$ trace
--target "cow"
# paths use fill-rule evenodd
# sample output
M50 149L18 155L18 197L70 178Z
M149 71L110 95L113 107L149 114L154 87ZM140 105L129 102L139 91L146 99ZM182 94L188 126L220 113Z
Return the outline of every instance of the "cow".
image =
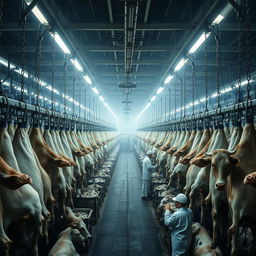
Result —
M77 252L75 247L77 246L81 246L84 242L84 238L79 231L79 230L69 227L67 228L59 234L57 242L55 244L50 251L49 250L48 256L79 256L79 254Z
M17 159L18 165L21 172L25 173L31 177L33 181L32 186L38 193L40 201L42 208L42 214L44 218L43 226L44 234L43 234L46 241L48 244L48 235L47 228L44 228L44 226L48 227L48 222L50 221L51 215L46 206L44 200L44 191L42 179L38 166L35 159L32 147L30 143L27 131L25 128L21 128L19 127L16 131L13 140L13 147L16 159Z
M6 231L12 224L16 223L21 221L26 223L27 221L32 220L34 224L33 229L33 236L31 242L32 246L31 248L32 250L31 255L38 256L38 241L41 229L42 223L43 218L41 214L42 210L38 193L28 184L26 184L16 190L10 190L0 185L1 214L2 218L0 221L0 232ZM14 169L18 172L20 172L18 164L14 154L11 140L6 127L0 127L0 155L9 166ZM5 243L5 255L9 255L9 245L8 240L6 245ZM6 236L3 232L0 237L4 237Z
M215 191L215 178L211 169L215 167L211 166L210 167L211 159L207 158L201 157L191 161L192 163L197 165L203 168L199 172L195 182L190 193L190 197L192 197L194 190L199 190L199 192L204 194L204 197L207 193L209 193L205 201L206 202L211 201L212 208L213 230L213 242L212 247L216 248L217 244L218 234L224 230L222 228L218 229L219 227L223 227L223 225L218 225L224 220L224 216L228 216L223 214L223 218L220 218L220 212L224 212L223 208L228 206L226 195L224 191ZM213 134L212 142L208 149L210 153L211 152L217 149L227 149L228 145L225 134L223 129L215 129L215 135ZM201 221L204 221L204 210L203 208L204 204L202 201L202 206Z
M53 195L61 211L64 211L65 203L67 196L67 191L65 178L62 171L59 167L66 167L70 166L70 162L61 157L52 151L52 150L45 142L42 137L40 129L35 127L31 130L30 139L32 147L36 154L43 169L47 172L50 177L52 185L52 189Z
M256 164L255 153L256 155L256 132L253 124L249 123L244 126L242 136L238 145L237 146L235 151L231 152L227 150L219 149L215 150L211 154L207 154L209 159L210 157L213 170L212 169L215 179L215 189L220 191L226 189L226 194L231 211L232 224L229 228L229 232L232 236L231 243L231 255L233 256L237 255L237 244L239 227L245 223L251 228L254 239L256 238L256 217L255 210L252 206L256 204L256 196L255 198L256 188L252 186L244 186L244 178L249 174Z

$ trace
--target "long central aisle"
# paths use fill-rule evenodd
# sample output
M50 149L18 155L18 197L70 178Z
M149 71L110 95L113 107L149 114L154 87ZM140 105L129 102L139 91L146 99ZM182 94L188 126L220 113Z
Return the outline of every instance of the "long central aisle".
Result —
M121 152L119 157L109 189L109 192L103 209L102 216L98 225L95 230L95 240L90 256L140 256L144 255L149 256L160 256L164 255L162 251L158 237L158 228L153 216L152 210L150 206L150 202L141 200L141 175L134 153L125 153Z

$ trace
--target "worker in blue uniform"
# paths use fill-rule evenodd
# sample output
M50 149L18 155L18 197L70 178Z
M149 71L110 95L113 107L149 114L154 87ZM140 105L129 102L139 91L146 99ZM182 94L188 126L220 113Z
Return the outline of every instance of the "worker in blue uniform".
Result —
M166 204L165 207L164 220L165 224L171 229L171 236L172 256L185 256L189 255L189 250L191 242L192 236L192 224L193 214L191 209L187 208L186 205L188 200L185 194L180 193L176 197L172 198L175 203L176 210L174 213L171 208L170 204Z
M142 170L142 194L141 196L143 200L151 199L150 198L150 184L152 175L152 171L157 167L157 164L153 166L151 161L153 158L153 152L149 150L146 154L146 156L143 161Z

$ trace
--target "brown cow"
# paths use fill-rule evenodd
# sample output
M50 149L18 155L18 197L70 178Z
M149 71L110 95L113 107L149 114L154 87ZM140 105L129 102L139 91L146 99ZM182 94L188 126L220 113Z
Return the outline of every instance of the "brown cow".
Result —
M256 151L256 132L253 124L246 124L243 130L242 136L237 148L236 152L230 152L227 150L215 150L212 154L211 158L215 180L216 178L215 189L222 190L226 188L227 197L231 211L232 225L228 228L232 236L232 248L231 255L233 256L237 255L237 243L239 227L245 220L251 229L255 240L256 237L256 217L255 210L253 206L256 205L256 188L252 186L244 186L244 179L256 165L256 161L255 157Z

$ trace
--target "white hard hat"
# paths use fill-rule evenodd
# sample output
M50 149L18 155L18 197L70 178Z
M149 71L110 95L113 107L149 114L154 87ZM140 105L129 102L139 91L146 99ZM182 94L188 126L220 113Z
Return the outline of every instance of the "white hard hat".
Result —
M153 154L153 151L150 150L145 154L149 155Z
M178 202L182 204L186 204L188 200L185 194L180 193L180 195L179 193L176 197L172 198L173 201Z

